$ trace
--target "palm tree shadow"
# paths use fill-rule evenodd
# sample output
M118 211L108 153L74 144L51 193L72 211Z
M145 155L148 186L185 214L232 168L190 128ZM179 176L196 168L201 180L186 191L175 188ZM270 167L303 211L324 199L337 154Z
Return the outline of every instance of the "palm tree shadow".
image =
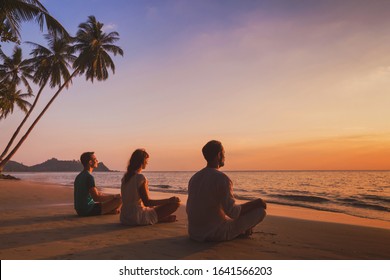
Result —
M6 220L2 220L0 224L0 227L5 227L20 226L22 225L27 227L36 224L49 222L66 221L70 221L79 219L81 218L74 214L62 214L58 215L40 216L18 218Z
M6 242L0 242L0 248L1 250L45 243L71 239L80 237L84 237L91 234L98 234L110 232L116 232L126 230L131 230L131 228L125 228L118 223L108 222L92 224L88 223L83 223L82 219L89 219L87 218L81 218L69 215L59 215L61 216L49 217L41 217L43 221L55 220L56 221L62 221L64 217L67 218L71 218L65 227L59 227L37 230L33 229L29 231L15 232L4 233L0 234L0 240L6 240ZM72 220L75 219L81 221L76 224ZM31 225L26 227L27 229L31 228Z

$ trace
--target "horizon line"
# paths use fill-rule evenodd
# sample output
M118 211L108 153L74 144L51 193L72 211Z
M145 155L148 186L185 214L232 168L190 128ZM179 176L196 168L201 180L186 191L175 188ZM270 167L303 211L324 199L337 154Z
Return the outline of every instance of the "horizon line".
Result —
M390 170L390 169L268 169L248 169L244 170L222 170L225 172L365 172L363 171L371 172L378 171L385 172L389 172ZM145 170L142 172L196 172L200 170L198 170ZM116 170L112 170L110 171L117 172L126 172L124 171Z

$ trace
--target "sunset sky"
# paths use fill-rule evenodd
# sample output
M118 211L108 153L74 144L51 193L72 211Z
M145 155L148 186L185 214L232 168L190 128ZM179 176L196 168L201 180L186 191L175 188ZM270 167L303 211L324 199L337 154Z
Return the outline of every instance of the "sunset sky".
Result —
M84 151L95 151L98 158L112 169L124 170L130 155L135 148L145 148L150 155L148 170L197 170L205 165L200 149L209 140L216 139L222 142L226 151L226 170L390 169L390 1L384 0L317 1L303 0L179 1L78 0L54 1L41 1L52 15L56 18L74 35L78 25L92 15L105 24L105 32L118 31L121 39L117 44L124 49L124 57L115 57L116 73L106 81L92 84L81 77L75 79L73 85L58 98L13 159L28 165L36 164L53 157L70 160L75 159ZM23 116L16 110L12 116L0 122L0 144L2 149ZM22 41L44 42L36 24L29 23L22 26ZM54 91L47 89L45 95L47 100ZM29 50L27 45L22 44L27 58ZM5 52L10 55L12 51L3 45Z

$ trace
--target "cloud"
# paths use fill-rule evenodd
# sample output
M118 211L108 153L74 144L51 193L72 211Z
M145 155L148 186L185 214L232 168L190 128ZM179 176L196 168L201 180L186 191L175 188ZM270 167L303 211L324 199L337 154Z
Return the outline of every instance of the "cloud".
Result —
M103 32L110 32L115 30L119 28L118 27L117 25L113 23L108 23L110 24L104 24L103 29L102 27Z

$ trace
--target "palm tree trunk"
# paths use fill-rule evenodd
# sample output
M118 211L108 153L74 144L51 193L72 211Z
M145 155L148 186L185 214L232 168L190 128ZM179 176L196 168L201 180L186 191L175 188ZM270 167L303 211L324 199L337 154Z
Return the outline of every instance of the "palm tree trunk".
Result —
M50 100L35 120L31 125L27 131L19 141L17 144L4 160L3 159L0 163L0 174L4 168L5 165L12 157L17 151L23 143L27 138L35 126L39 121L44 114L60 93L63 89L71 80L78 72L77 68L68 79L58 90L55 94Z
M34 109L44 88L47 83L48 79L47 79L41 87L32 105L22 121L12 136L3 152L0 156L0 163L4 157L7 153L13 143L13 142L19 133L24 124L27 120Z

